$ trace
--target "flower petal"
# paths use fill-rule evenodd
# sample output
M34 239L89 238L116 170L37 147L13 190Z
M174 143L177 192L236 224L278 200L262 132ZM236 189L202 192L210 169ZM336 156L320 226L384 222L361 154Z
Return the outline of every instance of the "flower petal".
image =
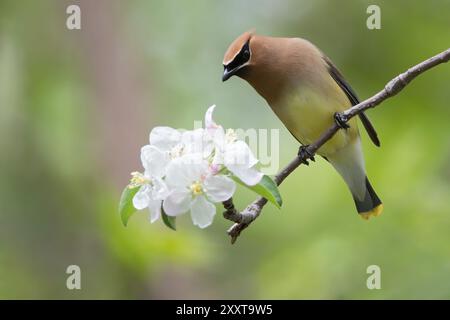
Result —
M253 167L258 161L252 152L247 144L243 141L237 141L226 145L224 152L224 162L226 166L231 165L242 165L248 168Z
M217 165L223 165L225 161L224 160L224 154L220 149L216 147L215 149L214 156L212 160L212 164Z
M235 191L236 187L234 181L227 177L222 175L217 175L215 176L210 176L204 180L204 185L205 191L209 200L215 203L220 202L227 200L232 197Z
M226 142L225 131L222 126L219 126L211 135L215 145L217 149L218 149L222 152L225 150L227 142L226 144Z
M176 189L171 191L171 192L163 202L163 208L166 214L172 216L176 216L184 213L188 211L190 207L191 200L191 196L190 192L186 189L187 190L180 189Z
M213 144L212 140L205 130L201 128L193 130L183 132L182 139L182 143L184 146L184 154L195 153L202 153L204 157L208 157L211 153L213 149Z
M167 186L164 181L160 178L156 178L152 180L153 184L153 186L151 196L154 200L163 200L168 196L169 192L169 190Z
M169 162L169 156L167 152L164 152L152 145L147 145L141 148L141 158L142 164L146 171L146 175L153 177L157 177L159 178L164 176L166 167Z
M246 165L230 165L226 167L236 176L243 182L248 185L251 186L258 184L264 175L264 174L260 172L254 167L249 168L248 169Z
M159 219L161 215L161 209L162 201L160 200L151 200L148 207L150 212L150 222L152 223Z
M132 200L133 204L133 205L137 210L141 210L147 207L148 207L150 200L150 193L151 191L148 185L143 185L135 195Z
M214 216L216 212L216 206L210 202L203 196L198 196L191 202L191 216L193 223L201 228L205 228L211 224L213 220Z
M155 146L163 151L169 151L181 141L181 133L177 130L173 128L169 127L159 126L161 127L155 127L150 133L149 140L151 145Z
M214 121L212 117L212 115L216 106L217 105L211 105L207 110L205 114L205 127L211 135L215 129L219 127Z
M166 177L166 182L169 186L180 187L189 187L193 182L201 180L202 176L208 172L208 162L202 158L202 154L189 154L175 159L171 161L167 168Z

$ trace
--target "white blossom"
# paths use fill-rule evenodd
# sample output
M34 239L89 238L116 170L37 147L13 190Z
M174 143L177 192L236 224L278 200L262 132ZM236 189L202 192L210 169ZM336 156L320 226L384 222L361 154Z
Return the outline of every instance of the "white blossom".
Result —
M170 189L168 196L163 202L164 211L171 216L176 216L190 211L193 223L201 228L205 228L212 223L216 210L214 203L221 202L229 199L235 191L235 182L225 175L216 174L212 171L209 162L203 158L201 153L185 155L171 161L167 168L166 182Z
M181 156L192 153L202 153L206 157L210 156L212 149L212 142L208 135L206 135L204 129L202 128L189 131L182 131L167 127L155 127L151 132L149 138L150 144L165 152L169 155L170 159L174 159Z
M215 108L215 104L207 110L205 117L205 126L207 133L214 142L215 150L213 161L214 164L222 164L231 172L247 185L252 186L260 182L264 174L257 170L255 166L258 162L247 144L243 141L238 139L237 135L234 130L230 129L225 131L223 127L215 123L212 117L212 114Z
M138 172L133 172L131 182L129 188L138 187L140 188L133 198L133 204L136 209L140 210L146 208L148 208L150 212L150 220L152 223L160 217L162 201L167 195L169 191L163 179L169 159L167 154L161 151L154 146L146 145L141 150L141 161L145 171L143 174Z
M155 127L149 135L149 145L144 146L141 150L141 159L145 173L133 172L129 188L139 187L138 191L133 198L133 206L138 210L148 208L150 212L150 221L153 222L160 218L163 208L166 215L175 216L190 212L193 223L201 228L205 228L211 224L216 212L215 203L222 202L229 199L234 194L236 187L235 183L230 177L234 175L246 184L251 186L257 184L264 175L256 169L257 160L247 144L239 139L234 131L230 129L225 131L223 127L215 123L212 117L215 106L211 106L205 114L205 128L185 131L163 126Z

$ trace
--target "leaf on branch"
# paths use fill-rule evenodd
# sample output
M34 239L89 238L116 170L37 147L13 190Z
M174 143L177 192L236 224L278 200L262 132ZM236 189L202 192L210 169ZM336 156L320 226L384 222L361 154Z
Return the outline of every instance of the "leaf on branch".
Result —
M249 189L263 197L280 209L282 204L282 199L278 187L273 179L266 175L264 175L260 182L256 185L252 186L247 185L241 181L241 180L234 176L233 177L234 180L241 185Z
M170 216L166 214L162 208L161 209L161 213L162 219L165 225L171 229L175 231L176 231L176 217Z
M128 221L131 216L136 210L134 206L132 201L135 194L139 191L138 187L133 188L129 188L129 186L127 186L123 191L120 199L119 208L119 213L121 217L122 222L124 226L127 226Z

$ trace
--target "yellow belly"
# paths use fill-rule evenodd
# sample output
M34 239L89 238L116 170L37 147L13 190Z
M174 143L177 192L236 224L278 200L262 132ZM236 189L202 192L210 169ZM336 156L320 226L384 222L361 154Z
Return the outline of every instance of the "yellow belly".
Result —
M344 110L350 106L350 103L343 92L337 91L336 96L324 96L308 89L302 89L288 95L281 101L274 106L272 108L276 114L298 141L304 145L310 144L317 140L327 129L333 125L334 120L333 116L335 112L339 112ZM356 118L349 121L350 128L346 130L339 130L331 140L330 140L319 149L318 154L327 157L344 147L351 141L358 136L358 132Z

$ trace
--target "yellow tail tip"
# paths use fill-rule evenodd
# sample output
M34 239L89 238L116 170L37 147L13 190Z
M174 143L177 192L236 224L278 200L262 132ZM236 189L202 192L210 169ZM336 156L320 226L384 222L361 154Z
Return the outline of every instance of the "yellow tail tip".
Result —
M378 206L369 211L360 213L360 215L363 219L368 220L372 216L376 217L380 215L382 213L383 209L383 205L381 204L378 205Z

